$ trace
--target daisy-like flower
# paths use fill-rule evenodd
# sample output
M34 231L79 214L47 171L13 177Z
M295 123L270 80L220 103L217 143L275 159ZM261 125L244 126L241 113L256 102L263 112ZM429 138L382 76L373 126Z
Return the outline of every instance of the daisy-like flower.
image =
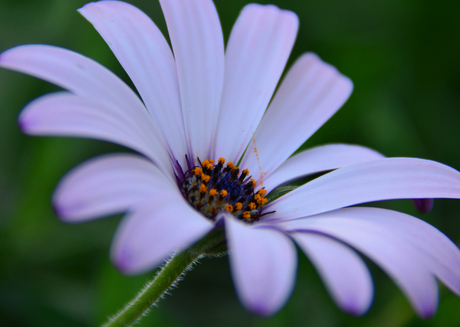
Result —
M3 52L0 56L0 66L38 77L62 87L67 91L45 95L31 102L20 114L19 125L24 132L33 135L64 135L96 138L124 145L140 154L112 154L93 159L79 166L62 180L52 198L58 217L67 222L80 222L121 212L128 212L115 235L111 252L112 261L123 272L132 274L154 269L175 251L182 252L210 233L221 231L225 238L208 252L228 249L233 279L238 296L247 309L261 315L271 315L283 306L292 291L297 263L295 242L311 260L338 306L348 313L359 315L368 309L374 296L371 275L358 252L370 258L386 272L404 292L416 312L423 317L429 317L436 311L438 296L437 278L459 296L460 292L460 252L456 245L437 229L421 220L396 211L367 207L350 207L358 204L393 199L460 198L460 172L440 163L414 158L387 158L365 147L341 144L315 147L290 157L300 146L344 104L353 89L351 81L312 53L303 54L291 67L273 96L295 40L299 21L294 13L269 5L250 4L244 8L234 26L225 50L219 18L211 0L160 0L168 28L172 49L156 26L142 11L122 1L105 1L90 3L80 9L80 13L91 22L107 43L133 82L141 98L117 77L91 59L65 49L43 45L24 45ZM297 188L279 188L292 182L319 173L323 175ZM429 201L418 201L420 207L429 207Z

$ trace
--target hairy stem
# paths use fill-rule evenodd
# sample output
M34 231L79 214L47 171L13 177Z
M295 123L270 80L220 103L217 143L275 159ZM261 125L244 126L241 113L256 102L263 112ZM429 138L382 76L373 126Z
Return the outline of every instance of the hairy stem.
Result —
M142 316L146 315L150 309L163 295L170 288L180 279L193 263L197 260L204 254L222 245L225 240L225 236L222 229L213 230L213 231L190 248L180 253L176 254L162 267L153 280L148 283L138 294L135 298L131 301L118 313L109 319L109 321L102 327L110 327L131 326L135 323L140 320Z

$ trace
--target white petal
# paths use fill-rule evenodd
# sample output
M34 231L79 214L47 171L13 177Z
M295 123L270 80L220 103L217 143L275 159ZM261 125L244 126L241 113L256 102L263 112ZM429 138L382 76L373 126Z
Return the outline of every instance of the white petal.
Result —
M221 108L214 152L216 157L224 156L227 160L236 163L242 154L256 129L271 98L282 73L294 43L298 28L298 18L293 12L282 10L272 5L263 6L256 4L250 4L244 8L235 24L231 33L225 56L225 77Z
M340 168L348 165L384 158L384 156L376 151L362 146L343 144L327 144L329 145L318 146L304 151L295 155L290 158L264 180L259 186L263 186L269 192L277 187L309 175L325 171Z
M411 304L419 315L426 318L432 316L436 311L438 299L437 283L434 275L443 274L447 269L456 276L457 290L459 277L458 269L460 262L458 249L453 250L453 246L432 227L427 224L420 228L422 222L414 223L415 218L396 212L388 210L371 208L347 208L307 218L283 223L283 228L292 231L305 231L323 233L347 243L367 256L386 271L407 296ZM435 244L435 250L429 250L429 245L422 245L425 241L431 245ZM417 224L418 229L407 232ZM447 250L448 254L444 256L443 249ZM422 232L422 236L416 236L418 232ZM434 258L437 254L441 258Z
M23 45L8 50L0 54L0 67L17 71L43 79L64 88L78 96L99 102L111 107L112 111L124 117L129 116L137 125L140 132L146 133L146 137L151 138L152 150L156 153L152 160L165 166L169 166L169 159L164 147L163 140L151 118L140 100L130 88L114 74L104 67L94 61L75 52L57 47L44 45Z
M283 81L252 139L240 165L249 169L257 181L262 180L276 169L342 106L352 92L353 84L349 79L338 72L336 68L324 62L314 54L308 53L298 59Z
M247 309L259 315L266 316L273 314L283 306L291 293L294 285L297 260L295 248L289 237L278 230L271 228L253 228L237 221L231 217L226 217L225 225L232 276L240 300Z
M67 136L88 137L112 142L126 146L139 152L154 160L162 152L155 148L154 135L151 130L141 130L135 119L126 112L118 112L111 106L93 99L79 97L67 92L57 92L40 97L28 104L22 111L18 119L20 127L25 133L33 135L60 135ZM162 162L164 169L171 174L169 162Z
M137 155L125 154L111 154L92 159L80 165L66 175L60 182L53 196L53 205L59 217L67 222L78 222L103 216L122 212L165 189L176 188L176 186L163 175L159 169L148 160Z
M89 3L79 10L82 15L91 22L107 43L135 85L167 144L169 151L185 167L185 156L188 152L185 137L185 133L181 108L176 66L171 50L165 39L154 23L141 11L132 5L119 1L100 1L102 2Z
M122 221L115 236L112 247L112 259L115 265L123 272L129 274L138 274L158 266L174 252L182 251L206 235L215 226L210 220L200 214L189 205L178 191L173 189L166 189L158 191L155 197L136 209Z
M453 168L434 161L412 158L386 158L348 166L336 170L311 181L267 205L265 211L276 211L273 217L285 219L304 217L357 204L376 201L395 199L434 198L460 198L460 173Z
M366 312L371 304L373 296L373 285L371 276L367 267L363 261L352 249L333 239L320 234L308 233L298 233L291 233L291 235L310 259L315 266L334 300L341 309L351 314L360 315Z
M177 65L183 115L186 132L194 158L198 157L202 160L210 157L210 147L216 128L223 83L224 65L224 47L222 31L216 10L211 0L192 1L186 0L160 0L165 17Z

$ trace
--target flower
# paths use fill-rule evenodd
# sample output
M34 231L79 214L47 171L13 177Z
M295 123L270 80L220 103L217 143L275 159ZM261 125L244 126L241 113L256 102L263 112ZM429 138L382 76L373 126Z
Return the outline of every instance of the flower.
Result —
M142 154L111 154L90 160L69 173L59 184L52 200L59 218L69 222L80 222L120 212L128 212L115 235L111 253L114 264L125 273L138 273L154 268L172 253L189 247L214 229L225 228L232 275L239 298L245 307L259 315L271 315L282 307L292 291L297 263L294 241L311 260L338 306L348 313L359 315L369 308L374 293L371 276L358 251L371 259L390 275L406 295L416 312L424 318L434 314L437 306L437 278L460 296L460 252L457 246L437 229L419 219L394 211L353 205L391 199L460 198L460 172L434 161L410 158L387 158L365 147L337 144L316 147L290 157L292 153L341 107L352 91L352 82L312 53L301 56L290 69L271 101L296 37L298 22L294 13L269 5L250 4L244 8L235 24L225 51L220 23L212 1L160 0L165 16L174 54L163 36L151 20L135 7L121 1L104 1L86 4L79 12L91 22L108 44L137 88L142 100L116 76L92 60L69 50L43 45L23 45L0 54L0 66L38 77L62 87L67 91L45 95L28 104L19 117L19 125L24 132L33 135L68 135L96 138L121 144ZM297 188L283 194L279 187L318 173L325 174ZM267 194L280 196L267 203Z

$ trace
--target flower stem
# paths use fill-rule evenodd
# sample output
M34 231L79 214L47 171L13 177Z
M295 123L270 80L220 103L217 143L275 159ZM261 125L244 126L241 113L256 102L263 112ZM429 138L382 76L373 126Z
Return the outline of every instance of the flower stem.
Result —
M124 307L124 309L109 319L109 321L102 327L110 327L131 326L147 313L150 309L163 295L173 285L181 278L191 265L206 253L212 251L212 249L220 247L225 243L225 236L222 229L216 229L211 232L205 237L190 248L180 253L176 254L162 267L153 280L148 283L138 294L135 298Z

